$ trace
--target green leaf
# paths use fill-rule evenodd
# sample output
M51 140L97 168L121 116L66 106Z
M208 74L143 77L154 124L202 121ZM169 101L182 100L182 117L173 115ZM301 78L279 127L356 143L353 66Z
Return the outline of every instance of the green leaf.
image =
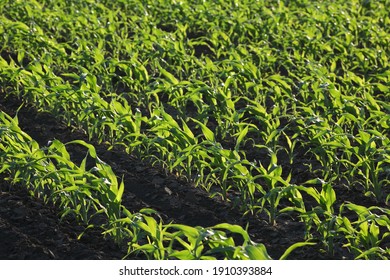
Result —
M385 93L389 92L389 87L382 84L377 84L378 89L382 92Z
M317 185L321 184L321 185L325 183L325 181L323 179L319 178L314 178L316 179L311 179L301 184L306 185Z
M180 260L194 260L195 258L191 252L187 250L184 250L180 251L175 251L169 255L170 258L174 257Z
M195 119L191 118L194 122L196 122L200 126L203 133L203 134L207 140L211 142L215 142L215 136L213 132L205 125L199 121Z
M160 72L171 84L176 85L180 82L173 76L175 75L173 75L163 68L158 64L158 68Z
M54 193L67 192L71 192L79 189L79 187L75 185L73 186L67 187L59 190Z
M367 92L365 92L365 96L367 100L368 101L371 108L380 111L380 107L376 101L372 96L372 95Z
M124 191L124 185L123 178L122 176L122 180L119 187L118 191L116 195L116 201L119 202L120 202Z
M237 138L235 148L237 151L238 149L240 145L240 144L243 140L247 134L249 129L249 126L247 126L242 130L241 130Z
M249 242L250 240L249 234L240 226L238 225L233 225L226 223L223 223L213 226L213 229L222 229L227 230L231 232L240 234L244 239L245 242Z
M333 188L330 184L327 184L323 186L323 190L321 192L321 198L320 200L326 205L326 209L329 210L330 210L331 207L336 200L336 194Z
M163 111L162 110L161 114L164 120L171 126L177 129L180 129L180 127L174 118L169 114Z
M312 187L296 186L296 188L305 192L314 198L317 202L318 203L320 203L320 198L321 198L320 194L316 189Z
M367 208L363 206L351 203L348 203L344 205L346 206L346 207L355 212L362 218L366 217L366 216L371 214L371 213L368 208Z
M158 214L158 211L155 210L150 208L143 208L139 211L141 214L148 215L153 215Z
M257 246L249 245L245 247L245 251L246 251L248 255L251 260L272 260L272 259L268 254L266 248L263 244L258 244Z
M171 224L166 226L168 227L166 228L174 228L179 230L183 232L182 233L189 236L193 238L197 238L199 235L199 231L195 228L190 226L178 224Z
M56 139L54 140L53 140L49 148L51 150L55 149L59 152L61 157L63 158L62 160L70 161L70 156L66 149L64 144L58 140Z
M378 247L373 247L363 252L355 258L355 260L362 259L362 258L369 259L371 255L374 255L374 258L372 259L375 259L375 255L376 256L380 255L379 256L384 254L385 252L382 248Z
M272 75L267 78L275 81L279 83L286 89L291 89L290 85L285 81L284 82L283 77L278 74L274 74L276 75Z
M89 153L91 156L91 157L96 159L97 157L97 155L95 147L93 145L89 144L82 140L74 140L72 141L71 141L65 144L65 145L74 144L79 144L85 146L87 148L88 148Z
M194 135L184 120L182 120L182 122L183 130L185 134L189 140L192 139L191 143L191 144L195 144L195 141L193 139L195 139L195 136Z
M103 51L98 48L95 48L94 52L94 56L96 65L97 65L101 64L104 60L104 55Z
M298 248L305 246L317 245L316 244L318 243L310 242L299 242L290 246L283 254L280 258L280 260L285 260L291 253L293 251Z

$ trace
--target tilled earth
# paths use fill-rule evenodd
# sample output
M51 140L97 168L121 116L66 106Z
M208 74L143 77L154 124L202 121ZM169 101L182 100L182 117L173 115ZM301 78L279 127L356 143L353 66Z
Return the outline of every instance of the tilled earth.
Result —
M276 226L270 226L265 219L245 216L229 204L215 197L210 199L206 192L173 175L167 175L163 171L117 149L108 150L104 145L98 145L92 141L96 148L100 158L111 165L117 176L124 177L125 187L123 202L127 209L134 212L146 207L153 208L159 212L165 223L172 222L205 227L227 222L245 227L249 224L248 231L253 241L264 244L272 258L278 259L290 245L304 240L304 225L290 216L280 217ZM121 259L126 253L125 248L119 248L110 240L104 238L99 229L89 229L78 239L84 228L70 219L59 220L59 210L54 206L45 204L37 198L32 197L21 187L10 185L3 175L0 179L0 259ZM65 143L72 140L81 139L90 142L82 132L69 128L47 113L39 113L27 106L22 106L18 112L19 126L42 146L46 145L50 140L57 139ZM307 246L296 250L290 255L289 259L351 259L347 250L341 248L332 256L324 254L319 246ZM14 98L5 98L0 95L0 109L13 117L22 103ZM69 146L68 151L76 162L85 157L85 152L79 146ZM349 192L340 192L337 197L342 200L353 198L356 194Z

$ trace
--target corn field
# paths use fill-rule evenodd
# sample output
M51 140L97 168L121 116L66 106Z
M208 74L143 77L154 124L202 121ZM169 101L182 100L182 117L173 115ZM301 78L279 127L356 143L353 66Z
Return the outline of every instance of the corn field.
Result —
M390 67L390 0L315 1L301 0L296 1L226 0L211 1L53 0L0 0L0 178L14 187L25 189L36 199L57 206L59 220L73 219L84 228L83 234L93 229L125 250L121 258L203 260L220 259L299 259L302 252L315 251L314 258L390 259ZM176 215L158 209L158 203L138 203L140 197L145 202L153 187L175 201L176 189L151 176L151 186L133 187L129 173L137 169L147 177L155 171L168 177L188 201L193 201L196 216L197 203L211 209L224 205L226 213L207 225L207 216L188 224L181 222L178 213L187 211L185 203L174 202ZM65 143L54 131L45 139L34 139L36 132L23 126L19 118L24 107L46 116L56 125L74 131L75 138ZM285 237L300 236L293 244L278 244L278 254L266 245L271 236L260 236L260 224L272 231L286 227ZM116 166L133 158L137 164L123 172ZM10 100L18 100L20 107L7 113ZM106 161L103 154L113 152L116 160ZM238 213L238 218L229 220L230 213Z

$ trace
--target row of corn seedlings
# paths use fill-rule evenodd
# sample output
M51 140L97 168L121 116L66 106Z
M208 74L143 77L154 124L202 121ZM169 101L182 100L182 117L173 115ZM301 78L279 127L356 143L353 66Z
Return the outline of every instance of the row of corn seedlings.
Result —
M113 144L123 143L131 151L135 149L140 150L142 145L148 158L153 157L171 172L175 170L185 171L190 177L194 169L196 170L195 179L209 190L211 186L221 186L221 194L226 200L228 191L232 188L240 192L243 210L251 209L254 204L261 204L261 201L253 202L255 192L262 192L262 186L255 182L248 169L254 165L244 158L242 159L238 152L230 149L223 149L217 141L214 133L203 123L194 118L190 119L195 125L200 127L201 133L195 137L193 133L184 120L181 120L182 126L173 118L161 108L155 109L146 116L136 109L134 113L125 98L111 94L111 100L107 101L100 96L100 89L97 85L96 76L89 73L84 73L73 83L65 83L63 79L51 72L47 66L37 61L32 62L24 69L18 68L12 59L9 63L3 59L2 63L4 67L5 80L15 82L17 88L22 86L22 96L39 107L61 116L69 123L83 127L89 134L90 138L96 138L100 141L109 141ZM235 135L237 148L246 135L248 128L244 128ZM268 170L260 166L263 176L268 176ZM62 74L69 79L75 79L74 75ZM150 127L145 134L142 127ZM272 224L275 218L271 217Z
M57 140L52 141L48 146L40 148L37 142L19 128L17 118L12 118L0 111L0 159L2 167L0 173L8 172L11 183L26 187L35 196L42 197L45 201L57 204L62 211L62 218L68 215L72 215L88 227L99 226L93 223L93 218L98 215L106 215L107 221L101 226L104 230L103 234L109 235L118 243L128 242L129 247L127 257L132 254L143 253L149 258L158 259L214 259L222 256L228 259L271 259L263 245L252 242L247 232L237 225L219 224L209 228L193 227L177 224L163 224L161 219L155 219L158 213L151 209L143 209L138 213L131 213L120 203L124 189L124 182L119 183L110 166L100 160L93 146L81 140L77 140L64 144ZM73 163L66 148L69 145L81 145L87 148L86 156L79 166ZM308 243L297 243L287 249L282 258L286 258L291 251ZM236 245L234 238L229 236L229 232L240 235L243 240L243 245ZM87 156L95 159L96 163L90 170L86 169Z
M109 166L98 158L94 146L78 140L64 144L57 140L53 140L45 147L39 147L38 143L19 128L17 116L13 119L4 113L0 111L1 127L0 141L2 172L7 172L12 184L17 184L27 188L32 194L41 198L46 202L50 201L58 205L62 212L62 216L72 215L87 226L94 216L105 214L107 218L107 226L121 217L121 199L124 189L124 184L119 182ZM88 150L84 159L79 166L73 163L65 145L75 145L84 145ZM85 169L88 157L96 160L95 166L90 170ZM121 237L114 231L113 236L119 241Z
M332 118L340 118L336 125L343 126L344 133L349 130L351 121L361 123L366 116L362 115L362 119L354 118L354 112L365 110L355 103L368 103L368 109L374 106L378 114L374 116L374 123L360 128L365 130L373 128L376 123L380 123L383 130L377 130L376 134L384 134L384 129L387 129L388 118L380 105L372 97L371 92L364 92L364 99L359 102L350 102L344 106L342 99L349 101L352 96L341 95L340 91L345 88L336 89L335 84L337 76L333 73L337 70L337 62L333 63L328 67L319 68L315 66L323 61L310 62L317 59L311 55L295 53L291 56L288 51L276 54L293 63L292 71L288 74L295 79L302 79L297 74L295 68L306 72L311 71L315 76L311 74L304 78L322 81L312 85L304 82L296 96L291 95L292 86L295 82L293 79L278 75L271 75L266 78L262 77L260 70L250 61L252 48L239 45L235 48L228 48L229 59L223 59L217 64L206 57L200 70L198 66L194 71L192 64L182 64L188 60L199 64L203 60L194 60L194 56L187 56L181 52L176 45L178 39L190 32L183 27L173 34L156 30L150 30L151 34L142 33L143 50L147 50L147 55L137 54L131 57L129 62L123 61L117 62L113 59L105 59L104 54L105 50L101 38L95 39L96 47L91 44L92 39L88 36L84 41L77 37L79 46L75 53L82 53L82 56L76 55L72 58L82 73L72 73L64 74L73 85L77 81L87 79L95 91L108 87L112 81L111 76L115 76L118 71L124 73L116 76L130 90L135 92L125 92L126 97L144 108L148 107L150 114L154 106L161 106L159 95L166 94L171 100L167 103L178 108L178 114L185 121L190 120L184 107L193 101L197 106L197 119L207 126L210 113L217 123L215 138L221 141L229 136L244 136L248 128L257 132L260 142L273 145L272 149L277 150L278 138L284 128L280 123L279 119L283 118L291 120L303 113L307 114L308 102L315 100L324 100L324 106L316 105L316 110L310 111L310 118L317 115L317 109L321 112L332 109ZM267 47L262 49L267 56L261 66L266 69L277 71L274 65L280 63L275 61L275 48ZM363 80L349 70L366 71L367 66L360 66L360 55L356 65L342 65L343 71L352 77L353 82ZM244 88L252 92L263 106L257 105L254 110L252 103L240 95L246 94L240 91ZM187 69L186 72L193 72L202 77L202 81L198 79L179 80L175 77L184 77L177 70ZM112 19L109 30L115 31L113 24L125 24L123 15L113 15L111 10L108 17ZM164 61L167 53L180 54L180 60L176 63ZM305 19L304 31L313 28L312 24L318 24L319 13L312 21ZM122 43L129 45L125 50L133 52L135 47L139 42L132 39ZM58 57L64 57L69 50L65 51L69 47L67 43L62 49L57 47L56 51ZM384 93L388 92L383 83L370 84L370 89L381 89ZM278 7L278 16L289 14L288 10L283 5ZM271 99L271 103L276 104L278 108L264 114L268 110L267 99ZM313 35L306 35L308 39L321 45L323 36L317 35L316 40L312 39ZM382 55L372 64L383 65L386 61L386 57ZM151 60L149 73L141 62L146 60ZM161 52L153 61L150 57L152 51L155 55L156 48ZM159 38L167 38L161 43L161 50L154 45L156 41L160 42ZM307 5L308 13L318 12L317 8ZM207 78L221 72L219 79L214 81ZM53 87L53 90L62 92L69 89L61 87ZM291 130L303 131L300 125L296 127L289 126ZM365 180L365 188L370 189L373 184ZM317 53L317 49L313 47L306 52ZM100 91L99 94L109 94L108 98L112 96L111 92ZM126 48L121 45L117 47L118 52ZM253 81L260 80L263 85L256 85ZM105 7L98 4L97 12ZM357 22L348 28L357 28ZM45 58L50 60L51 55L46 53ZM95 88L96 83L101 83L102 87ZM236 106L241 101L245 101L244 105ZM287 23L296 24L292 18ZM23 60L25 56L21 53L19 60ZM291 113L290 105L294 106L295 110ZM163 63L169 71L165 70L161 65ZM289 147L288 152L292 155L293 151ZM304 67L300 67L303 61L306 61ZM91 35L87 31L80 34ZM58 49L62 50L62 55L58 54ZM86 7L90 8L93 4L89 3ZM36 24L34 19L34 28L39 28ZM58 63L48 61L49 65ZM82 91L85 86L78 85ZM252 115L248 120L246 113ZM336 40L344 39L339 35ZM387 41L378 41L381 45ZM328 85L329 89L324 89L324 85ZM93 110L86 109L86 114ZM206 77L210 84L204 82ZM350 53L349 48L343 51ZM344 61L342 56L337 60ZM336 97L336 101L332 101L332 97ZM238 142L235 147L241 147ZM294 29L288 25L290 31ZM322 29L314 30L318 33ZM142 55L141 61L137 57ZM382 81L386 82L386 75ZM330 98L323 97L330 94ZM343 83L349 80L344 78ZM360 170L352 175L359 174ZM299 101L298 105L292 103ZM171 69L173 64L176 69ZM101 26L101 22L95 24ZM372 193L378 194L378 190ZM91 71L93 76L88 75ZM80 67L81 64L87 68ZM325 79L326 74L330 74ZM38 63L38 72L40 67ZM374 57L373 53L370 58ZM304 103L299 106L300 102ZM271 86L273 90L269 90Z

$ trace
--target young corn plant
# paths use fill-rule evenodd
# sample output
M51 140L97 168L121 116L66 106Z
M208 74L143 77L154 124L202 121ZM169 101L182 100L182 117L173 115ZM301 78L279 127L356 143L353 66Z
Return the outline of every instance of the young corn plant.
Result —
M337 227L337 215L335 214L333 206L336 200L336 194L331 184L320 179L314 179L306 182L305 184L321 184L322 189L320 193L315 187L296 186L298 190L302 191L312 197L318 205L314 207L310 210L305 212L301 212L300 216L304 222L306 228L305 239L311 239L315 236L312 233L312 227L319 235L319 240L323 245L327 253L332 256L334 253L335 245L338 240Z
M264 187L257 187L256 189L261 191L260 196L257 196L255 205L260 205L253 208L260 208L260 212L265 211L269 218L269 223L272 225L276 225L276 218L282 213L291 211L293 209L304 212L305 209L302 197L299 191L294 184L290 184L291 177L291 173L284 180L282 172L282 166L277 164L277 157L276 153L266 146L256 145L259 148L266 148L269 152L271 159L268 168L265 168L259 161L259 165L254 167L254 169L258 174L253 177L255 182L256 181L260 180L264 182ZM280 210L280 204L282 200L286 200L293 204L291 206L287 206Z
M359 147L352 148L354 151L354 155L357 159L357 161L353 166L352 172L357 173L356 177L362 177L364 180L359 180L363 185L365 190L365 194L369 196L372 195L379 201L385 201L385 196L384 188L389 178L385 171L388 166L389 150L386 148L389 146L390 140L375 130L366 131L360 130L358 135L361 137L355 137L355 140L359 143ZM385 175L385 179L381 179L381 175Z
M390 236L390 221L389 217L390 213L388 209L374 206L368 208L363 206L351 203L345 203L340 208L340 214L337 220L337 231L344 236L346 243L342 246L349 249L356 259L389 259L390 255L390 251L387 245L388 240ZM354 213L354 221L346 215L346 211Z

